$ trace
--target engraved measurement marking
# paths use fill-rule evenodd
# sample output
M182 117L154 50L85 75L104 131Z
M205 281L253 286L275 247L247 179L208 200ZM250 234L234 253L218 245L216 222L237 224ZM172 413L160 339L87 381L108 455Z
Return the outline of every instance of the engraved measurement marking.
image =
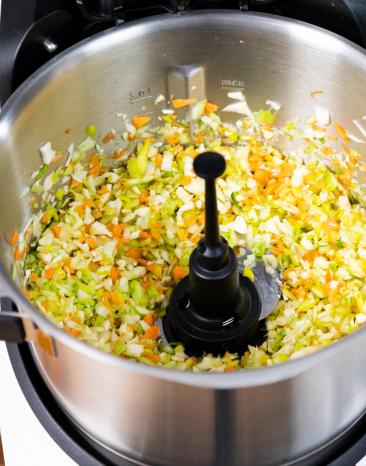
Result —
M135 103L152 98L152 94L150 86L149 88L145 89L141 89L134 91L129 92L129 99L130 103Z
M224 89L233 89L231 88L240 89L244 89L245 87L245 82L241 80L234 80L226 79L222 79L221 82L221 87Z

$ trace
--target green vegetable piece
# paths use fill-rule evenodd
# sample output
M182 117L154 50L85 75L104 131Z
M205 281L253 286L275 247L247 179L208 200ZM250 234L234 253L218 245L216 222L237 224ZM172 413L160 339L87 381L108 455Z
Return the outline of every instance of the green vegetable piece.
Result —
M137 156L129 159L127 167L129 173L131 177L142 178L145 173L147 166L150 144L151 143L147 142L142 145L140 145L137 151Z
M95 125L91 124L86 127L86 135L92 138L96 138L95 137L97 133L97 130Z

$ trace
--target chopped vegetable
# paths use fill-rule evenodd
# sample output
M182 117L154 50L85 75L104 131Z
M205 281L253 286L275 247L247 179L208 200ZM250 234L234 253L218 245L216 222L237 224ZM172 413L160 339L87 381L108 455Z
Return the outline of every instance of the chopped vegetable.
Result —
M365 169L357 154L347 143L357 138L337 122L333 126L338 136L331 134L330 115L326 109L316 107L314 117L299 121L291 121L278 130L274 125L281 104L267 100L267 109L252 113L242 91L231 91L227 98L235 100L223 110L241 114L235 125L221 120L217 105L204 99L173 99L172 106L187 111L186 117L178 117L171 108L162 110L160 119L150 125L151 116L122 117L124 126L120 132L111 131L100 138L94 125L87 126L85 140L76 148L69 146L67 163L46 176L48 165L55 155L50 143L42 148L45 158L39 171L34 174L30 192L32 205L42 205L21 234L15 231L8 237L15 262L14 275L21 280L27 297L52 321L70 334L104 351L147 364L192 371L231 371L275 364L308 354L336 341L366 323L366 229L365 196L355 177L358 168ZM227 171L217 182L218 205L221 233L239 256L250 250L245 260L243 276L253 281L256 261L261 260L269 274L280 268L282 297L276 308L265 320L265 341L259 345L243 348L243 354L203 355L196 358L187 355L182 344L163 344L158 323L165 314L172 288L187 275L190 255L204 231L204 184L193 174L193 157L205 150L219 151L226 157ZM297 141L298 149L286 149L288 141ZM277 146L280 140L285 143L283 148ZM155 103L164 101L161 95Z

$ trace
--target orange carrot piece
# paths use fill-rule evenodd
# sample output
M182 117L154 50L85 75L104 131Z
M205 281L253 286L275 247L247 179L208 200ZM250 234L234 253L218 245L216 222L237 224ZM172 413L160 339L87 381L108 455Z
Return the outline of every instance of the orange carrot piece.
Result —
M173 268L173 277L175 281L178 281L182 279L187 276L188 272L188 268L177 265Z
M132 124L138 129L144 126L150 122L151 118L150 116L146 115L137 115L132 118Z
M53 233L56 238L60 238L61 230L61 226L59 225L54 225L52 228Z
M150 353L144 353L143 356L148 359L156 363L160 362L160 356L156 354Z
M118 295L115 291L111 291L110 294L110 299L112 303L112 304L116 305L120 305L121 304L121 300Z
M115 139L115 135L112 131L108 133L104 136L104 137L102 141L103 141L104 144L106 144L114 139Z
M165 138L167 143L171 145L179 144L178 143L178 139L176 134L173 134L166 136L166 138Z
M68 333L76 338L80 337L81 335L81 331L73 328L67 327L65 327L65 329Z
M218 106L215 104L208 102L207 102L205 106L205 111L207 114L215 112L218 110Z
M77 213L81 216L83 216L85 212L85 208L82 204L77 206L76 205L75 209Z
M123 153L123 151L121 150L117 150L113 153L112 157L113 159L117 159L121 157L122 157Z
M47 280L51 280L54 275L56 271L54 268L50 267L51 268L45 269L44 273L45 277Z
M143 191L139 197L140 204L141 203L145 203L147 200L149 196L149 192L146 190L144 191Z
M125 225L123 224L119 224L115 225L112 225L112 233L113 237L121 237L123 230Z
M151 236L148 232L142 231L141 230L139 237L143 239L146 239L151 237Z
M39 278L37 274L38 273L32 272L30 275L30 281L34 281L33 282L37 281L38 277Z
M156 231L152 231L151 233L151 237L157 240L159 240L161 238L161 234L160 233Z
M143 334L142 339L155 340L156 340L159 335L160 331L160 327L158 326L152 326Z
M44 214L41 219L41 223L45 224L46 223L50 220L50 218L48 214Z
M160 168L162 164L162 156L161 154L157 154L155 157L155 163L158 168Z
M89 248L93 250L96 249L97 245L96 238L93 236L86 236L85 238L85 242L88 244Z
M348 143L350 142L350 138L348 136L348 132L343 126L336 122L334 122L334 127L336 131L341 138L344 142Z
M154 321L153 316L152 314L145 315L143 319L148 325L153 326Z
M90 175L98 176L100 173L100 168L99 166L95 166L91 168L90 168L88 172L89 176Z
M197 99L192 98L190 99L176 99L172 100L172 104L175 109L179 109L196 103L197 101Z
M16 242L17 243L19 239L19 232L16 230L15 229L11 236L9 242L11 246L15 246Z
M115 267L112 267L111 271L110 272L110 278L111 278L113 283L114 283L120 278L120 274L119 270Z
M103 187L98 190L98 194L101 195L109 193L109 189L108 188L105 184Z
M190 176L184 176L181 181L182 185L185 186L189 185L191 183L192 179Z
M127 257L136 259L140 257L141 253L140 249L136 248L135 248L128 250L124 255Z
M24 249L21 250L19 247L16 247L14 254L14 260L16 261L20 259L24 256Z
M109 300L109 298L107 294L103 295L103 296L101 300L103 305L108 308L111 308L111 304Z
M314 90L310 92L310 96L313 97L317 96L315 95L320 95L324 94L324 91L321 89L317 89L319 90Z
M264 187L265 186L267 185L270 178L270 172L267 170L261 169L257 169L254 174L254 178L258 184L259 184Z

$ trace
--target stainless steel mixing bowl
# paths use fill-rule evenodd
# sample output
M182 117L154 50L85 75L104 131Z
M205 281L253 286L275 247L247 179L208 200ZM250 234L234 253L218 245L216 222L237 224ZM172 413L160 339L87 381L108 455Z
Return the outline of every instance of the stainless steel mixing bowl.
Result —
M186 373L144 366L103 353L86 345L58 329L37 312L9 277L12 259L7 239L13 230L22 228L31 216L22 193L31 181L31 173L40 166L39 147L49 140L65 154L71 137L65 135L65 128L73 128L72 138L75 142L83 138L85 125L93 121L103 132L119 125L116 112L137 113L155 112L154 99L158 94L198 97L205 95L220 105L227 104L227 89L244 88L250 107L260 109L268 98L283 103L282 120L313 113L314 102L307 93L315 89L325 89L320 101L346 126L352 126L352 120L366 113L366 55L363 50L332 34L298 22L257 14L203 11L195 14L159 17L129 24L90 39L64 53L35 74L11 98L0 115L0 194L1 270L2 294L12 297L20 310L35 360L51 391L69 416L90 436L119 454L147 464L170 466L201 465L275 465L294 461L332 440L350 426L366 410L366 328L313 355L277 366L231 374L208 374ZM35 324L50 338L42 336Z

